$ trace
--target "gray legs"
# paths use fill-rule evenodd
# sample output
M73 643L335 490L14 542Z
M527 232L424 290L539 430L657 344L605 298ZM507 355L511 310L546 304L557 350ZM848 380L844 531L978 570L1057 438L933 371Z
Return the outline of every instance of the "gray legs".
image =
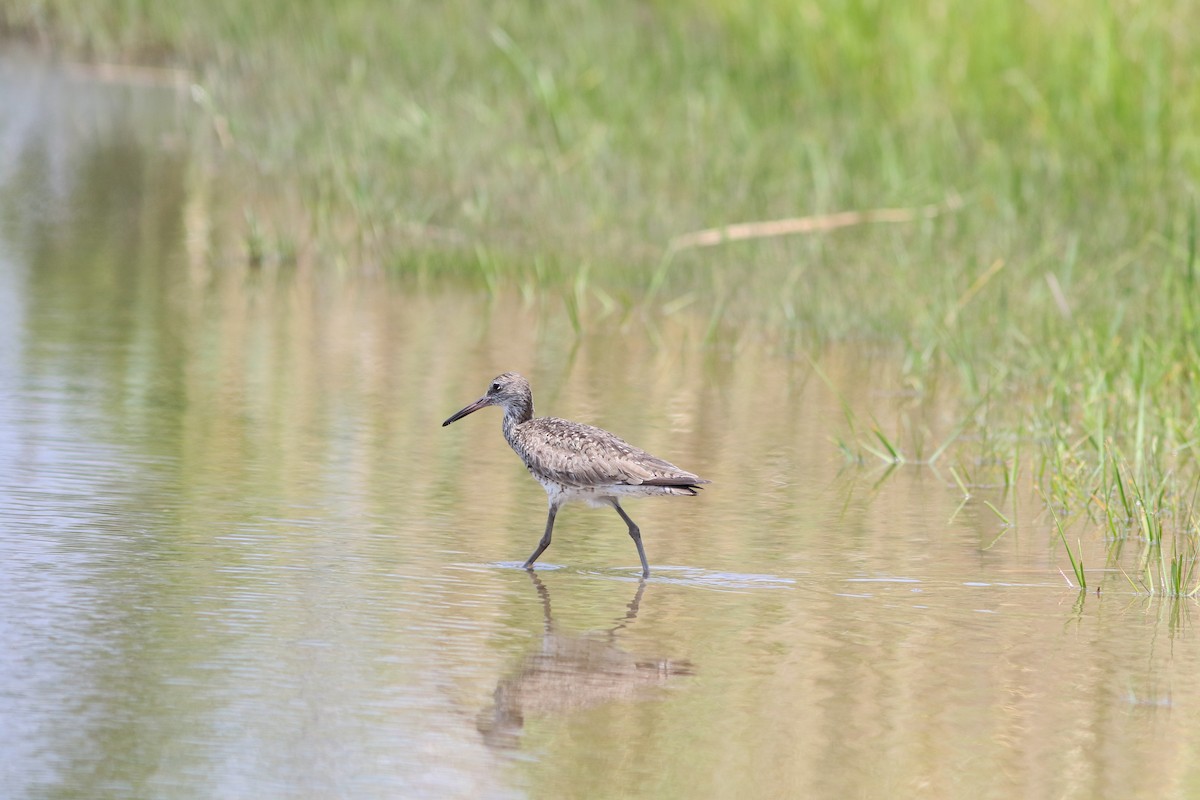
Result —
M538 558L548 547L551 544L552 532L558 507L552 504L549 508L548 517L544 533L536 549L523 565L525 569L532 570L533 564Z
M614 508L628 526L628 533L635 543L642 566L642 578L649 578L649 570L641 539L640 531L638 527L626 513L615 498L609 498ZM536 549L523 565L525 569L532 570L534 563L551 544L553 528L558 507L551 504L549 508L545 531Z
M612 498L610 501L617 512L628 526L628 531L637 548L642 567L642 577L645 578L649 577L649 570L641 539L639 528L631 519L622 508L616 499Z

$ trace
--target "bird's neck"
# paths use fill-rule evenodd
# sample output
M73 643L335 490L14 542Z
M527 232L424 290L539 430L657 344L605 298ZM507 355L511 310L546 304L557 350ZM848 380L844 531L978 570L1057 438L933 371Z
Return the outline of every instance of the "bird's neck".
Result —
M504 436L511 444L514 440L515 431L518 426L533 419L533 411L532 398L527 401L518 405L509 405L505 407L502 425Z

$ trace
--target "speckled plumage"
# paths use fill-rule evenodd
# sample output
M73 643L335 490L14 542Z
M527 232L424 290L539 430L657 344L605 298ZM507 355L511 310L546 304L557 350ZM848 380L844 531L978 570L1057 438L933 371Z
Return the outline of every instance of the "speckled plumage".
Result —
M562 504L575 500L612 505L626 523L638 549L645 577L649 574L638 528L620 506L619 498L635 496L672 495L696 495L701 484L710 482L644 451L600 428L552 417L534 418L532 394L528 381L517 373L504 373L493 381L485 395L445 420L443 427L488 405L499 405L504 409L503 432L506 440L547 492L549 503L549 513L546 529L538 548L525 564L528 569L549 545L556 512Z

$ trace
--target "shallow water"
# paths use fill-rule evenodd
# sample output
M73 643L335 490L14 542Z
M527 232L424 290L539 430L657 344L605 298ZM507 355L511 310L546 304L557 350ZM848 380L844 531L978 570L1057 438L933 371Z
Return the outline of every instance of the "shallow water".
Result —
M577 339L560 302L371 278L336 278L317 268L252 267L208 256L210 176L177 145L189 112L174 90L124 86L7 61L0 70L0 682L0 781L6 797L1114 797L1191 797L1200 794L1197 657L1192 604L1140 597L1106 560L1103 542L1084 532L1084 556L1099 594L1068 587L1061 544L1030 488L982 490L967 505L951 477L926 467L847 466L833 440L848 435L839 399L808 365L751 336L706 345L704 320L611 313ZM573 505L559 515L554 542L534 575L519 568L542 532L546 499L501 439L499 414L490 408L443 430L439 424L509 368L531 377L539 411L595 423L714 481L700 496L629 503L644 534L653 577L637 581L637 554L615 513ZM955 422L900 392L897 364L863 347L844 346L813 354L840 393L887 422L907 415L941 435ZM982 500L989 499L1018 523L1007 529Z

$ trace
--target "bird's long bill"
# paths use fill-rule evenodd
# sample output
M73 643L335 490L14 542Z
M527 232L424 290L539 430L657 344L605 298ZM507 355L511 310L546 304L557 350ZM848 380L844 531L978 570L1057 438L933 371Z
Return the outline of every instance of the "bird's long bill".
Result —
M488 397L484 396L460 410L444 421L441 425L444 427L474 412L491 404Z

